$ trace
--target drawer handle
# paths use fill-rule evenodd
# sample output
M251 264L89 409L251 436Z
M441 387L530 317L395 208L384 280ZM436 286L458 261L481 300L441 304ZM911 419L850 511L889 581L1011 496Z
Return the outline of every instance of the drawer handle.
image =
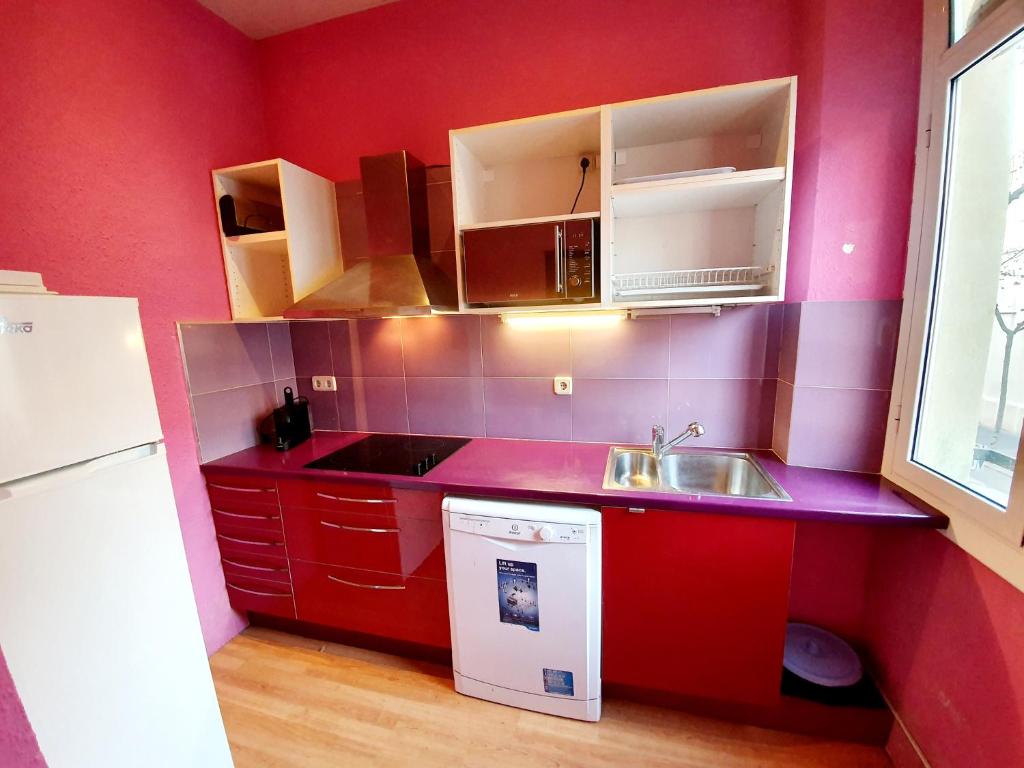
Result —
M326 499L336 501L356 503L379 504L393 504L397 503L397 500L391 499L366 499L336 496L320 492L316 492L316 496Z
M367 589L380 590L406 590L406 585L371 585L354 582L342 579L329 574L328 574L327 578L332 581L349 586Z
M208 483L208 487L222 490L249 493L271 493L275 492L275 488L249 488L229 486L215 483Z
M381 528L359 527L341 524L332 523L327 521L321 520L321 525L331 528L359 532L365 532L378 534L389 533L399 533L401 529L395 528Z
M232 517L249 519L272 520L276 520L280 519L279 516L273 516L250 514L245 514L234 512L230 512L218 509L213 509L212 512L222 515Z
M226 586L232 589L245 593L258 596L275 597L281 598L284 597L291 597L291 593L267 592L254 590L240 587L230 583L226 583Z
M267 572L287 572L287 568L277 568L247 564L223 558L222 559L223 563L237 567L258 571Z
M269 542L248 540L232 537L221 534L217 534L218 538L231 542L236 543L251 545L276 547L281 546L281 542Z

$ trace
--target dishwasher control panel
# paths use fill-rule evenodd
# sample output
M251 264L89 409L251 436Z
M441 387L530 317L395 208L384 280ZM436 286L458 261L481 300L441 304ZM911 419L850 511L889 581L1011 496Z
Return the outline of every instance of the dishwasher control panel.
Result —
M588 526L576 524L552 523L545 522L488 517L479 517L461 514L452 514L450 521L451 530L505 539L557 543L586 543L588 539Z

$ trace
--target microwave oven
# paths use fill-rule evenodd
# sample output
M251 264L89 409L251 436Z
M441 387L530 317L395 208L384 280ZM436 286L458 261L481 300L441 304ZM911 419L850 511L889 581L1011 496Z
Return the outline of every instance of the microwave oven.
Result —
M464 301L473 306L501 306L591 303L600 301L598 264L599 218L585 218L465 230L462 234L462 258Z

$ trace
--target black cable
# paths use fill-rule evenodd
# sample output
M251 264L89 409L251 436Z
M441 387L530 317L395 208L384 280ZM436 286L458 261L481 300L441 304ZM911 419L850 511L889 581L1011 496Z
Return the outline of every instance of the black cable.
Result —
M585 157L580 160L580 165L582 169L582 175L581 182L569 215L574 214L577 203L585 182L587 170L589 168L590 162L588 158Z

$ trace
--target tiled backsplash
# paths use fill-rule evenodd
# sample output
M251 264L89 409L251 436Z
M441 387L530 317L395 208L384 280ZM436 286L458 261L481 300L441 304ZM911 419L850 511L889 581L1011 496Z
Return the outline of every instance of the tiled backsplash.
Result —
M880 470L891 390L902 303L897 301L816 302L785 305L781 347L774 451L789 464L871 472Z
M648 442L651 424L660 423L673 435L697 418L707 432L694 446L773 449L790 464L873 472L879 471L900 315L900 301L824 302L725 309L719 318L698 313L651 317L593 329L523 329L506 326L495 316L441 316L424 318L181 325L182 345L201 457L206 462L257 443L256 423L281 401L284 385L310 399L314 428L604 442ZM338 392L312 392L311 376L335 375ZM554 394L553 377L573 376L573 394Z
M680 431L692 419L702 419L707 431L702 444L721 447L770 447L778 344L768 306L725 310L720 317L684 315L645 318L598 329L513 329L494 316L446 316L422 318L291 323L296 376L300 392L311 399L315 428L588 441L648 442L652 424L664 424L668 432ZM336 375L338 393L316 393L311 390L312 375ZM555 395L554 376L573 376L573 395Z
M262 418L283 402L283 389L287 386L296 387L288 323L181 323L179 332L193 418L202 462L209 461L254 445L258 442L257 425Z

